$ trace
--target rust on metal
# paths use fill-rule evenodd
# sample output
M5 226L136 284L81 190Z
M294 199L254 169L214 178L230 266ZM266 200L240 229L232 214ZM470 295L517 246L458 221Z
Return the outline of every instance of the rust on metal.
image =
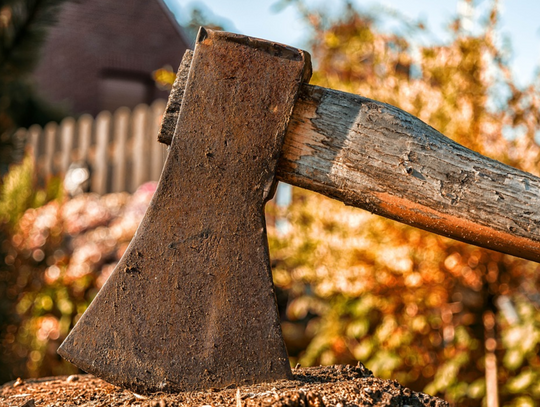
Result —
M193 51L188 49L185 52L181 62L174 82L170 93L158 135L158 141L165 144L170 145L175 131L183 97L188 78L189 71L193 57Z
M291 377L291 371L281 332L271 277L263 208L275 181L275 171L287 125L301 84L310 74L309 55L299 50L243 36L201 29L197 42L172 145L157 191L135 237L110 278L60 348L61 355L84 370L115 384L140 392L193 390L267 381Z

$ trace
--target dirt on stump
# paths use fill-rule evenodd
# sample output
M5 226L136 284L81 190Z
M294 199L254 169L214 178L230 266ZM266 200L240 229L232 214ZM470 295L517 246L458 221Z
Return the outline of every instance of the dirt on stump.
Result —
M190 406L208 407L212 406L257 407L277 406L284 407L342 407L365 406L437 407L450 406L444 400L421 393L412 391L396 382L375 378L371 372L360 363L356 366L342 365L293 369L294 379L221 390L212 390L201 392L186 392L173 394L159 393L140 395L110 384L91 375L79 375L23 380L7 383L0 388L0 406L27 407L54 406L139 406L143 407Z

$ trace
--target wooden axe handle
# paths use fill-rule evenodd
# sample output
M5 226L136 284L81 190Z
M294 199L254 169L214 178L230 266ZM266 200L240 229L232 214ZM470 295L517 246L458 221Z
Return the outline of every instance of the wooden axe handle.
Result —
M315 191L345 203L400 222L468 243L540 262L540 178L483 156L456 143L417 118L396 107L356 95L306 84L302 88L288 128L277 173L278 180ZM170 145L176 124L173 110L179 110L190 58L188 52L177 76L158 140Z

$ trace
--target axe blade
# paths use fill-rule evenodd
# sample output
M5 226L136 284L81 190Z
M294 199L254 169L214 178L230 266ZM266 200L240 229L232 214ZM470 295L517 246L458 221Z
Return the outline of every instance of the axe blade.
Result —
M59 349L59 354L82 369L115 384L140 392L157 391L183 391L269 381L291 377L291 370L282 337L271 276L264 218L264 205L273 186L276 167L286 129L301 83L310 78L309 54L293 48L243 36L200 29L174 139L156 193L138 230L127 251L106 283Z

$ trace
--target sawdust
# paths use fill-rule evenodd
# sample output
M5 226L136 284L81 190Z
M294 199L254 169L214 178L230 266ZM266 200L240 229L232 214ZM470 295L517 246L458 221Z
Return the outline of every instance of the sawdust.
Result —
M201 392L189 392L173 394L157 393L146 395L139 395L112 385L90 375L63 376L6 383L0 390L0 406L32 407L49 406L130 406L152 407L181 406L212 406L257 407L275 406L286 407L321 407L325 406L346 407L361 406L444 407L450 405L443 400L410 390L393 381L377 379L362 364L357 366L341 365L322 367L293 369L294 379L229 389Z

